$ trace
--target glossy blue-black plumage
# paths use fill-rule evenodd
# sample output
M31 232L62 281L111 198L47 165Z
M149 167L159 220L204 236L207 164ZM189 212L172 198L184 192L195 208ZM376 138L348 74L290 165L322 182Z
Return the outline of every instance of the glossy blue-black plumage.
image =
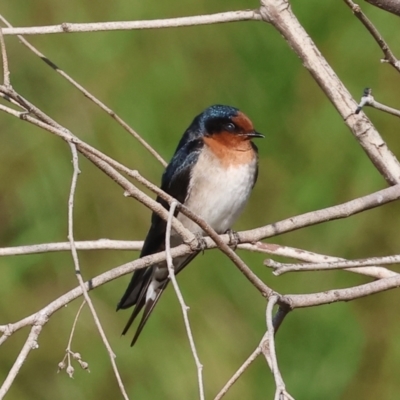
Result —
M228 120L237 115L239 111L237 108L229 106L221 105L214 105L209 107L202 113L195 117L191 124L184 133L177 147L175 154L176 155L180 148L189 142L202 137L207 131L207 122L215 120L222 120L220 119Z

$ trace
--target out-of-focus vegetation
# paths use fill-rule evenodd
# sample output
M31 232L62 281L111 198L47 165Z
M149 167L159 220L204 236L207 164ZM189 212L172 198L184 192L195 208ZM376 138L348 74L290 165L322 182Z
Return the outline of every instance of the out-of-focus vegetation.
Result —
M260 153L260 176L249 205L235 228L248 229L311 210L330 206L385 187L385 182L371 164L334 109L282 38L268 25L258 21L174 29L36 36L28 38L42 52L128 121L166 160L170 158L180 137L192 118L212 103L235 105L248 114L267 139L258 142ZM393 291L353 302L300 310L289 315L277 337L278 360L289 391L299 399L394 399L400 391L398 372L400 365L398 292ZM67 240L67 200L72 170L70 150L59 138L2 113L0 157L0 247ZM190 311L190 316L204 371L207 398L212 398L255 347L265 330L265 301L224 255L212 250L197 258L178 278ZM129 348L130 337L119 337L129 313L115 313L115 306L129 279L128 275L90 292L112 345L129 395L133 399L197 399L196 373L176 297L171 288L164 295L135 348ZM15 89L79 137L158 183L162 172L162 167L130 136L13 37L6 37L12 80ZM116 399L120 396L110 363L87 308L83 311L72 345L89 364L90 375L77 366L73 381L64 373L57 374L57 365L63 356L73 319L80 303L79 299L53 316L40 337L39 348L30 355L7 397L11 400L32 399L50 400ZM342 1L293 1L294 11L351 93L358 99L366 86L372 87L377 100L399 107L400 76L387 64L380 64L381 50ZM167 2L118 0L98 3L88 0L53 1L47 0L3 2L0 12L16 26L162 18L257 7L257 2L233 1L225 3L208 0L189 2L172 0ZM133 200L125 198L121 189L82 157L75 209L75 240L103 238L143 240L149 225L150 212ZM274 238L270 241L337 256L352 258L398 253L399 204L395 203L345 220L320 225ZM32 313L77 285L70 253L0 258L1 290L0 323L13 322ZM344 272L290 274L275 278L262 264L263 255L239 252L260 277L281 293L304 293L364 283L367 279ZM264 359L258 359L231 390L225 399L251 399L272 398L274 383ZM137 253L118 251L80 252L81 268L86 279L137 257ZM399 56L398 18L361 2L362 6ZM399 120L370 109L366 110L395 154L400 154ZM1 348L0 373L3 381L28 333L24 329L6 342Z

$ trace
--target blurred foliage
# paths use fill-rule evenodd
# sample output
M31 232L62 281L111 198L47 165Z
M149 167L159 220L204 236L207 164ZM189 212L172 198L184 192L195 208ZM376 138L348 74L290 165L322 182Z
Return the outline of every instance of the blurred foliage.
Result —
M250 116L267 139L257 142L260 150L260 176L251 200L235 229L249 229L301 213L333 205L385 187L384 182L323 93L282 38L269 26L261 22L243 22L177 29L33 36L28 38L43 53L124 118L168 160L171 156L181 135L194 116L213 103L236 105ZM277 338L278 360L289 391L299 399L393 399L400 389L397 373L400 366L399 324L394 306L399 292L392 291L353 302L295 311L286 319ZM69 147L58 138L3 113L0 122L2 136L0 180L0 247L49 242L67 240L67 200L72 170ZM265 330L265 301L223 255L212 250L201 256L178 278L188 304L195 337L204 369L207 398L212 398L257 345ZM115 313L115 307L130 277L123 277L90 293L117 357L117 362L131 399L197 399L196 373L175 294L170 288L164 295L136 347L129 348L130 337L119 337L129 313ZM12 85L22 94L79 137L158 183L163 169L130 135L18 42L17 37L5 37L10 60ZM11 399L120 399L110 363L88 310L84 309L72 345L89 364L90 375L76 367L75 380L57 371L80 299L54 315L40 336L39 349L32 352L6 398ZM399 108L400 78L389 65L380 63L381 50L343 2L337 1L293 1L294 12L355 98L359 99L365 86L372 87L377 100ZM1 12L14 26L32 26L70 22L89 22L173 17L257 7L257 2L232 1L227 5L209 0L186 2L136 2L121 0L96 4L89 0L71 0L67 2L14 0L2 3ZM150 212L133 200L125 198L121 189L82 157L75 209L75 240L106 238L141 240L148 229ZM271 239L275 242L336 256L352 258L398 253L399 204L395 203L343 220L305 229ZM1 282L0 324L12 322L32 313L77 285L69 252L40 255L0 258ZM304 293L361 284L367 279L344 272L289 274L276 278L262 265L263 255L239 252L259 276L282 293ZM258 359L228 393L226 400L272 398L274 383L264 360ZM80 252L81 266L86 279L137 257L132 251ZM362 6L392 47L395 54L400 55L398 36L399 19L362 2ZM366 110L394 153L400 154L399 120L371 109ZM9 339L2 348L0 367L2 381L12 365L27 334L27 328Z

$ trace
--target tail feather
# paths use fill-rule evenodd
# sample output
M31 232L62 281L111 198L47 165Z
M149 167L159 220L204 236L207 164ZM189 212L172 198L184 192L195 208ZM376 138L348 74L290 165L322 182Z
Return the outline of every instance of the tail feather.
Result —
M136 271L127 289L118 306L117 310L121 308L128 308L135 304L135 307L122 333L122 336L126 334L133 322L142 309L146 304L146 297L147 291L151 282L153 278L154 272L155 267L150 267L144 271L140 270ZM140 276L135 276L136 272L140 272L141 271L145 272Z
M135 319L142 309L145 304L145 303L144 299L143 301L136 303L135 307L125 327L122 332L122 335L125 335L129 329Z
M117 311L120 309L126 309L131 307L139 302L139 300L143 294L143 289L144 285L147 289L148 284L150 283L153 272L153 266L146 269L142 269L135 271L129 284L124 294L119 302L117 306Z
M162 294L169 282L168 274L166 264L163 268L161 265L155 265L142 270L136 270L128 287L117 307L117 310L124 309L135 306L131 315L122 333L124 335L126 334L140 312L144 308L143 314L140 321L130 346L135 344L148 319ZM177 274L199 253L197 252L174 261L175 263L175 274ZM158 283L156 288L149 288L154 279ZM160 273L161 269L165 270L165 276L162 272L158 277L156 272ZM150 289L155 291L153 296L148 294Z
M131 343L131 348L135 344L139 336L147 321L158 301L160 297L167 285L169 281L170 280L166 280L163 284L158 290L157 294L154 300L150 299L146 301L142 317L137 328L134 336ZM137 315L139 311L136 312L136 306L135 308L130 319L134 320L134 319ZM140 310L143 306L143 304L140 308Z

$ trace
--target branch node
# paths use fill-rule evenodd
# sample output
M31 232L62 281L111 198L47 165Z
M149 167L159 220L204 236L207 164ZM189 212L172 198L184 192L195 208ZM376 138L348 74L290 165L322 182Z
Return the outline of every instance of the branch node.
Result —
M70 25L70 24L65 22L61 24L61 29L64 31L62 32L69 33L71 32Z

